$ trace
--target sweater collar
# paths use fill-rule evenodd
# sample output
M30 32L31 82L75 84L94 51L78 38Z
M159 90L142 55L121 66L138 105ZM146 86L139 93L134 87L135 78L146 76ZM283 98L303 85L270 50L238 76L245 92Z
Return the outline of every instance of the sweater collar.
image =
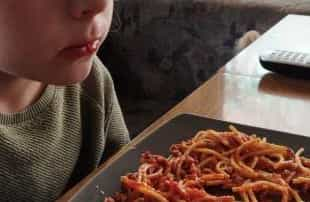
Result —
M22 111L20 112L6 114L2 113L0 113L0 125L12 125L31 120L47 109L48 106L51 102L55 96L56 87L52 85L48 85L41 96L34 104L29 106Z

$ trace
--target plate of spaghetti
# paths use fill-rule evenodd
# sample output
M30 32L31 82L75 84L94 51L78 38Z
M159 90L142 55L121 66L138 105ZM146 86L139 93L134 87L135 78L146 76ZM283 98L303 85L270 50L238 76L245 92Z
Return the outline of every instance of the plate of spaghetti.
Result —
M126 152L116 160L108 165L82 190L75 196L76 201L128 202L190 202L194 201L201 202L279 202L303 202L310 201L310 155L307 147L310 143L309 137L269 130L189 115L182 115L171 121L148 137L135 141L129 145ZM97 195L96 200L93 195Z

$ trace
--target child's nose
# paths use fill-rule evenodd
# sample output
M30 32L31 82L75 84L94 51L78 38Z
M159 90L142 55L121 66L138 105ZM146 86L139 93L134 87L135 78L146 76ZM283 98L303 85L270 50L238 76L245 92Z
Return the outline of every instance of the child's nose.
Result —
M112 0L71 0L70 3L70 13L72 16L73 17L78 19L87 17L91 17L94 16L103 11L106 6L107 2Z

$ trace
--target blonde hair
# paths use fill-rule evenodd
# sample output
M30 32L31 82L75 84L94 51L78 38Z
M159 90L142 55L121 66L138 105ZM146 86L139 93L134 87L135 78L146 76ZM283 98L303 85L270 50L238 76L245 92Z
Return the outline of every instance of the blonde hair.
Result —
M234 53L236 54L240 52L252 43L257 39L260 37L260 33L258 31L254 30L247 31L249 32L244 33L242 37L236 40L235 46L234 49Z

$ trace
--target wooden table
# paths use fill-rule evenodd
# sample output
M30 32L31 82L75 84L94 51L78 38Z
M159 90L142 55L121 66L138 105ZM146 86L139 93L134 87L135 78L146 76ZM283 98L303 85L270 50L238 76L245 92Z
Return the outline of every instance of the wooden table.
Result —
M147 128L131 143L134 144L139 142L165 123L180 114L185 113L195 114L212 118L265 128L310 136L310 81L295 80L273 74L263 69L258 62L258 54L262 51L270 49L286 49L306 52L310 52L310 17L293 15L289 15L272 28L250 46L243 51L224 66L214 76L181 102ZM83 186L104 167L110 164L117 159L131 147L128 146L114 156L75 187L63 197L60 201L67 201L79 188Z

